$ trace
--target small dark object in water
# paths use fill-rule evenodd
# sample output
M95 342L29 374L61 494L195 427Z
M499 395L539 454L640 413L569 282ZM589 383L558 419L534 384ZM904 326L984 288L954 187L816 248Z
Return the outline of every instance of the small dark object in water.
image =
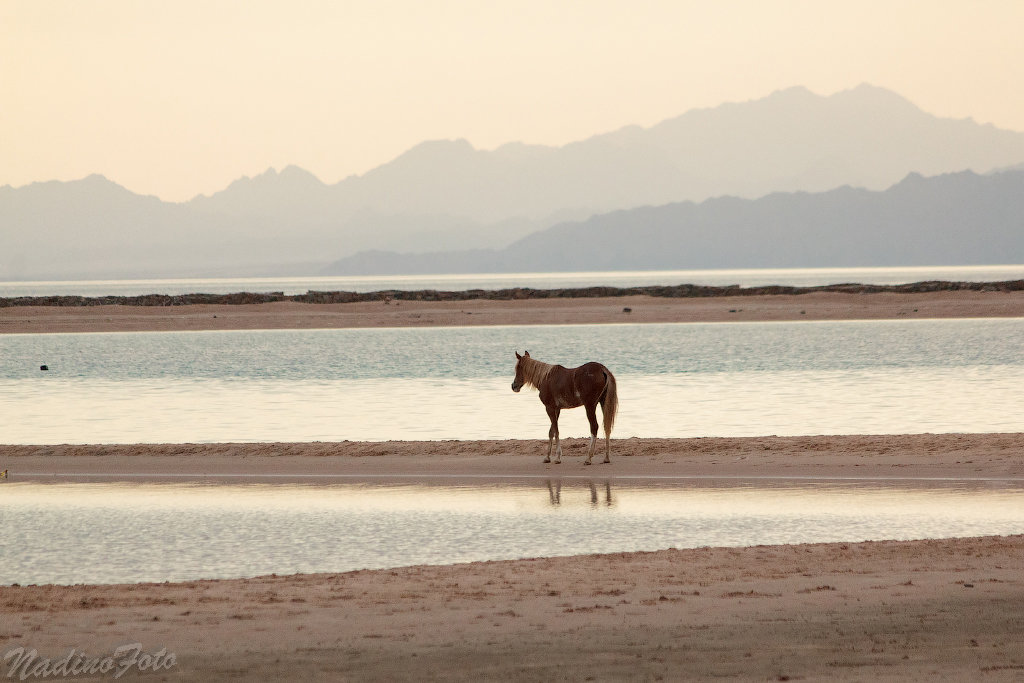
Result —
M631 313L632 311L633 310L629 307L624 307L623 310L624 313Z
M48 371L48 366L44 364L40 366L40 371Z

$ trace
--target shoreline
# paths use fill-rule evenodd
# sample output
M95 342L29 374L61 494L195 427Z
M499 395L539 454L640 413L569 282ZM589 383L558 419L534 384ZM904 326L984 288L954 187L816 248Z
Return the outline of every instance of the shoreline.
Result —
M1024 577L1024 535L997 537L683 549L589 555L158 584L0 586L0 656L20 646L56 660L73 648L99 657L126 643L139 643L143 653L173 652L176 665L160 673L167 681L239 678L478 680L482 678L635 680L692 678L876 680L1018 680L1024 672ZM587 439L565 439L563 465L541 463L546 442L540 440L251 444L0 445L0 467L11 473L0 487L21 481L59 481L56 471L153 482L170 472L200 479L235 473L287 478L305 473L361 476L372 482L392 474L420 481L427 475L586 477L603 480L641 476L872 478L873 485L907 487L910 480L997 479L1018 483L1024 473L1024 433L613 440L611 465L582 466Z
M589 438L563 438L563 464L543 463L547 440L481 440L273 443L33 445L0 445L0 470L7 469L9 481L84 477L138 480L153 478L231 479L268 478L282 481L357 477L368 479L401 477L411 479L576 477L600 479L716 478L875 479L883 481L945 479L980 480L990 479L1017 480L1024 478L1024 433L978 434L851 435L786 437L612 438L612 463L582 466Z
M796 294L752 294L720 296L667 297L644 294L608 296L438 300L394 299L337 303L306 303L295 301L272 301L264 303L215 303L171 305L0 306L0 334L287 329L318 329L636 323L674 323L854 320L892 320L964 318L1024 317L1024 290L961 290L911 292L885 291L878 292L818 291Z

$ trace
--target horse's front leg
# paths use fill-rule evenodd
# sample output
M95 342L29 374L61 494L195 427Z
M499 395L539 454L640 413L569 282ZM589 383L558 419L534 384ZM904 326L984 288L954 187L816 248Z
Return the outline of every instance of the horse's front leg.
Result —
M547 456L543 462L550 463L552 448L554 445L556 452L556 457L555 464L560 464L561 460L561 452L558 428L558 421L560 410L557 406L546 406L547 411L551 424L549 431L549 446Z
M586 460L583 465L590 465L596 448L596 436L598 429L598 422L596 416L596 404L592 405L587 404L585 408L590 427L591 437Z

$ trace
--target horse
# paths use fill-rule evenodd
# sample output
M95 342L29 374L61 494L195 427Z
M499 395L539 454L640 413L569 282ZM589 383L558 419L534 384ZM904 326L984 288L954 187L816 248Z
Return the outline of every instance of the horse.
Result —
M555 464L561 464L561 452L558 427L558 420L561 409L568 409L584 406L590 424L591 438L585 465L590 465L595 451L598 426L596 415L596 407L599 402L602 408L603 425L606 441L606 453L603 463L610 463L610 438L618 405L616 381L612 373L601 363L590 362L572 369L546 363L531 358L527 350L522 356L516 351L517 360L512 390L518 393L524 385L531 386L539 390L540 398L544 404L551 423L547 456L543 462L550 463L553 445L556 452Z

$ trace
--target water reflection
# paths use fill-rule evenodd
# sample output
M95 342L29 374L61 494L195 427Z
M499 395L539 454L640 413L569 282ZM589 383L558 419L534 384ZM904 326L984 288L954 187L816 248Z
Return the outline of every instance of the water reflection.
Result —
M552 507L556 507L561 505L562 479L553 480L549 479L546 481L549 497L549 502ZM600 505L598 494L598 484L592 480L589 481L590 503L592 508L596 508ZM605 480L603 487L604 496L603 505L611 508L614 504L612 496L610 480Z
M353 569L690 547L925 538L1024 533L1024 486L1019 482L895 482L640 481L631 479L554 477L506 481L482 480L438 483L369 481L322 485L299 484L61 483L11 482L0 485L0 583L106 583L240 577L276 573L348 571Z

